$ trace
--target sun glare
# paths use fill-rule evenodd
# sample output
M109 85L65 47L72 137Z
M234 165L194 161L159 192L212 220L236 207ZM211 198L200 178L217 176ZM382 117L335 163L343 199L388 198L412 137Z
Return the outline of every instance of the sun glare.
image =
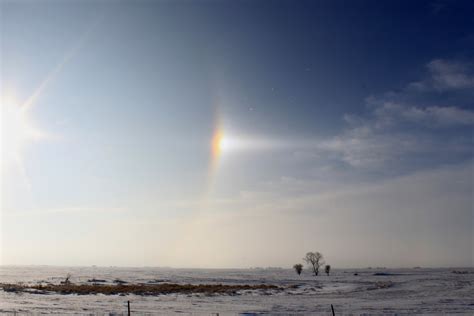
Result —
M42 137L42 133L34 128L28 118L27 112L25 107L21 107L17 105L9 103L3 103L1 110L1 142L0 146L2 159L6 159L6 162L15 161L19 160L22 152L27 144L36 140Z

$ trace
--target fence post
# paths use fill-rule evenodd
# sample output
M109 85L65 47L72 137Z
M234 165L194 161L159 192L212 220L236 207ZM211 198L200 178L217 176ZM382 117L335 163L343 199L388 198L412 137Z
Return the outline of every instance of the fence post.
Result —
M332 304L331 305L332 315L335 316L335 312Z
M131 314L130 307L130 301L127 301L128 316L132 315Z

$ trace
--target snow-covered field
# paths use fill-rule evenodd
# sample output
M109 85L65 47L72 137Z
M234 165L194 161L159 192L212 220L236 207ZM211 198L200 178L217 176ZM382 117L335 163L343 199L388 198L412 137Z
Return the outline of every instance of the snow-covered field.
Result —
M224 295L210 296L202 294L185 295L178 294L142 297L134 295L125 296L36 294L0 292L0 314L44 313L93 315L126 314L126 302L131 301L132 314L142 314L217 315L237 315L270 314L276 315L331 314L330 304L334 306L336 315L347 314L359 315L364 314L459 314L474 315L474 269L384 269L334 270L329 277L323 274L315 278L306 269L300 277L293 270L279 269L218 270L197 270L156 268L50 267L20 267L2 266L0 270L0 283L15 283L22 282L34 284L40 281L58 283L63 280L67 274L71 274L73 283L87 283L90 278L102 279L110 283L117 279L133 283L148 283L171 282L175 283L272 284L284 287L284 291L274 292L243 292L238 295ZM453 270L470 272L466 274L455 274Z

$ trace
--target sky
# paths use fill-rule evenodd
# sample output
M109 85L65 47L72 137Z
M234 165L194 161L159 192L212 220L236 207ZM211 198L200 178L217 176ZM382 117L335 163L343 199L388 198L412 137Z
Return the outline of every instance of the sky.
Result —
M4 1L0 1L1 171L0 264L140 266L211 268L292 267L309 251L320 251L333 267L474 266L474 146L474 3L470 1L237 1Z

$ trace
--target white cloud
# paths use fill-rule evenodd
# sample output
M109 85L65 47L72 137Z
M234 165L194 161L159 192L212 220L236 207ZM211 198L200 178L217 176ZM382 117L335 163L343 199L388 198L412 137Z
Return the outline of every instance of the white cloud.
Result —
M375 101L373 98L371 104L373 105L372 120L374 128L384 128L393 126L402 123L421 124L426 127L457 127L465 125L474 125L474 111L452 106L428 106L424 107L399 103L395 101L383 99Z
M392 135L386 134L382 135L367 127L347 131L341 135L323 142L319 145L319 149L338 155L341 160L354 167L360 167L374 169L382 168L390 161L396 161L409 154L427 150L426 145L421 145L419 141L410 135L401 135L403 134Z
M408 120L415 122L425 123L440 126L470 125L474 125L474 111L466 110L455 107L447 107L433 106L425 108L413 107L406 108L402 111L401 115Z
M429 77L421 81L411 83L409 87L420 90L433 90L442 91L474 88L474 73L473 75L472 65L465 63L440 59L434 59L426 65L429 72Z
M369 96L366 101L368 111L363 115L346 114L343 118L348 125L340 134L321 141L318 146L319 153L324 152L330 160L337 159L353 167L377 170L388 168L395 172L403 166L409 168L410 162L423 158L426 164L441 164L458 160L463 161L468 157L472 157L472 139L471 135L474 124L474 111L451 105L431 104L433 99L428 97L430 92L450 89L454 90L474 87L474 76L469 75L469 68L467 64L437 59L429 63L430 77L417 83L418 88L422 88L426 90L420 93L420 89L411 89L415 84L409 85L408 89L404 89L400 92L392 92L386 93L381 96ZM415 164L414 171L421 165ZM440 98L433 98L441 103Z
M346 115L345 120L350 122L348 128L336 136L320 141L317 147L319 153L324 152L331 159L339 159L353 167L368 168L374 170L383 168L390 164L390 168L397 170L401 164L409 164L409 160L424 155L429 161L438 159L442 164L444 159L472 153L472 139L464 136L465 132L457 130L474 125L474 112L454 107L441 107L435 106L423 108L412 106L407 106L391 102L385 102L376 107L366 117L359 117Z

